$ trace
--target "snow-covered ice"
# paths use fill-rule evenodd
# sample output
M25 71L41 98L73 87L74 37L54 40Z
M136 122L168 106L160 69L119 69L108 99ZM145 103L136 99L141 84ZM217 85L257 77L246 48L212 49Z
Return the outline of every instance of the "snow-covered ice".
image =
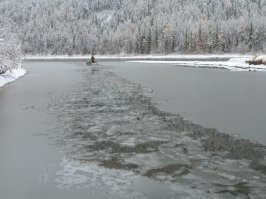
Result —
M165 64L169 64L179 66L189 67L210 68L214 68L227 69L231 71L266 71L266 66L264 65L250 65L245 62L251 60L252 60L252 56L239 56L235 55L237 56L233 56L227 61L199 61L201 60L193 61L157 61L155 60L151 61L145 60L141 60L127 61L130 62L144 63ZM256 60L264 60L266 56L265 55L261 55L256 58ZM201 57L200 55L199 58Z
M21 67L21 65L20 65L15 69L11 69L9 70L5 73L1 75L0 76L0 88L12 82L13 82L19 78L25 75L26 71L26 70Z

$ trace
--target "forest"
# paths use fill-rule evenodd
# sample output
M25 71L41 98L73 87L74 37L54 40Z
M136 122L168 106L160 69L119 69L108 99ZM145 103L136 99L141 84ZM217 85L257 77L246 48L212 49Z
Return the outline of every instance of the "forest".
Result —
M21 50L21 43L18 34L18 30L16 24L6 18L1 18L0 16L0 75L3 74L9 70L9 69L16 68L21 58L22 53Z
M266 2L262 0L151 0L35 0L0 0L0 15L4 16L16 24L18 36L21 41L22 50L24 54L45 54L57 55L66 54L70 55L77 54L156 54L183 53L233 53L266 52Z

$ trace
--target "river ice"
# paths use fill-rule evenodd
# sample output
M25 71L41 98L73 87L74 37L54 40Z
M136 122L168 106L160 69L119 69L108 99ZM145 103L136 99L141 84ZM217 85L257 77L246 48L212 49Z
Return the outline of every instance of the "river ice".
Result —
M129 198L236 198L266 198L266 180L265 147L247 140L241 140L219 132L214 129L209 129L185 120L181 116L161 111L151 102L152 90L131 82L118 76L102 66L84 66L84 81L76 91L64 96L53 97L48 109L55 114L60 124L57 136L58 143L62 144L66 155L61 164L62 169L58 172L56 181L60 189L94 189L102 194L102 198L124 198L125 194Z
M155 60L152 61L148 60L139 60L129 61L127 62L145 63L164 64L168 64L176 66L192 67L201 68L209 68L226 69L232 71L248 71L248 72L252 71L256 71L265 72L266 70L266 69L265 65L249 65L246 61L252 60L252 57L248 56L242 56L231 58L230 59L226 61L222 61L218 60L219 61L208 60L210 61L202 60L204 61L198 60L188 60L182 61L178 60L174 61L160 60L161 61ZM260 55L257 59L265 60L265 55Z

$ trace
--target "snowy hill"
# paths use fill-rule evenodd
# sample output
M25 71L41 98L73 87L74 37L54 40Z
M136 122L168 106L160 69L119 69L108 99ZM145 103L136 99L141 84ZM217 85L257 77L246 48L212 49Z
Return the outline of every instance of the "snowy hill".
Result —
M17 0L0 0L0 12L5 16L9 16L20 26L24 52L28 54L85 54L92 53L105 54L132 53L139 54L162 53L196 53L237 52L266 51L265 39L266 25L266 2L262 0L244 0L240 1L232 0L171 0L167 1L161 0L120 0L116 1L106 0L96 0L92 1L84 0L29 0L25 1Z

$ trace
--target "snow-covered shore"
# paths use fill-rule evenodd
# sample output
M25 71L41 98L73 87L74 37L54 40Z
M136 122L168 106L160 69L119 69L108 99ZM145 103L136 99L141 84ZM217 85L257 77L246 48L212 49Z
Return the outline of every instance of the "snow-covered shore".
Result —
M144 63L149 63L168 64L182 66L191 67L210 68L214 68L227 69L231 71L266 71L266 65L250 65L245 62L254 59L254 56L247 54L248 55L232 54L210 54L188 55L182 54L174 55L175 54L168 55L125 55L95 55L96 59L102 61L124 61ZM42 56L36 55L27 55L24 60L33 61L60 61L67 60L78 61L90 59L91 55L75 55L71 56L63 55L40 55ZM265 55L260 55L255 59L261 58L261 57L265 58Z
M266 71L266 66L264 65L250 65L245 62L251 60L253 60L252 56L246 55L248 56L233 56L227 61L200 61L202 60L196 61L161 61L155 60L151 61L145 60L138 60L130 61L128 62L147 63L170 64L173 65L188 67L209 68L214 68L227 69L231 71ZM265 57L266 56L262 55L255 58L255 60L259 60L260 58L264 58L261 60L265 60Z
M118 60L139 60L137 59L146 60L166 60L193 59L199 59L197 60L204 59L226 59L242 57L249 57L247 58L253 57L248 55L230 54L197 54L199 55L194 54L188 55L190 54L180 54L174 55L176 54L166 55L127 55L121 54L119 55L95 55L96 59L107 60L111 59ZM24 60L30 60L28 61L35 60L75 60L86 59L90 59L91 55L74 55L70 56L66 55L26 55Z
M0 76L0 88L12 82L13 82L19 78L25 75L26 74L26 70L21 67L21 64L19 64L19 66L15 69L11 69L7 71L7 72L1 75Z
M167 55L125 55L95 55L96 59L100 61L125 61L143 63L149 63L168 64L182 66L190 67L209 68L214 68L227 69L231 71L266 71L266 65L250 65L245 62L255 59L261 59L265 60L266 55L261 55L254 58L254 56L249 54L245 55L235 54L197 54L199 55L194 54L188 55L190 54L181 54L173 55L175 54ZM62 60L82 61L90 59L91 55L75 55L71 56L63 55L27 55L24 60L33 61L64 61Z

